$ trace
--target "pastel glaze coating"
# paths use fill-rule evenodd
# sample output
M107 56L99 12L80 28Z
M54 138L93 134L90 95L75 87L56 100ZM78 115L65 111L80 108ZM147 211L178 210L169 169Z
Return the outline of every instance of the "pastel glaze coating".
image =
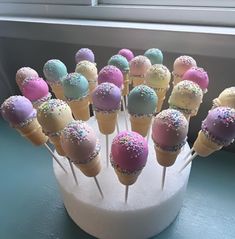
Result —
M120 69L122 73L125 73L129 71L129 64L126 58L121 55L117 55L119 54L113 56L109 59L108 64L109 65L113 65Z
M98 75L98 84L100 84L106 82L112 83L117 86L117 87L121 89L123 86L123 75L121 71L116 67L112 65L109 65L102 68Z
M175 85L169 98L168 102L170 106L170 108L179 109L180 111L184 111L187 114L193 115L196 114L201 103L202 103L203 93L201 89L198 85L191 81L184 80Z
M207 72L202 68L197 67L193 67L191 68L185 72L182 79L184 80L188 80L193 82L199 85L200 87L203 91L207 91L207 90L209 83L209 78Z
M124 48L120 50L119 50L118 54L121 55L126 58L129 63L134 57L134 55L132 51L128 49Z
M143 168L146 164L148 155L148 148L147 141L139 134L135 132L129 131L123 131L118 134L113 140L111 148L111 153L110 155L112 166L119 171L125 173L135 173L143 169Z
M132 89L128 97L128 106L127 106L129 114L136 115L140 115L138 116L145 115L151 115L155 113L157 104L157 96L154 90L149 87L145 85L139 85Z
M3 118L10 123L13 127L18 125L22 125L26 123L36 117L36 111L33 107L32 102L31 104L30 100L23 96L17 95L16 96L12 96L5 100L1 106L1 113Z
M163 56L162 51L156 48L152 48L148 49L146 52L145 50L144 56L145 56L150 60L152 65L155 64L162 64L163 62Z
M66 154L70 159L70 160L76 164L83 164L87 163L91 160L97 155L99 151L97 143L97 138L93 129L86 123L82 121L73 121L66 126L62 132L61 137L61 144Z
M171 80L171 74L167 67L161 64L154 64L156 65L152 65L148 70L146 76L146 83L149 87L156 88L168 88L170 80Z
M69 100L75 100L80 99L87 96L88 94L89 88L89 84L86 78L82 75L78 73L71 73L67 75L63 81L62 85L63 87L65 97Z
M218 97L219 102L219 106L226 106L231 108L235 108L235 87L229 87L222 91Z
M67 103L61 100L57 99L50 99L38 107L37 112L37 117L38 121L41 125L45 134L49 135L49 136L57 134L59 135L66 125L74 120L72 114L71 110Z
M22 91L23 95L31 101L33 102L48 96L49 92L49 89L47 84L42 78L38 77L29 77L24 80L22 84Z
M184 55L179 57L174 61L173 68L173 74L175 74L177 76L182 77L184 73L188 70L193 67L196 67L197 65L196 61L190 56Z
M83 60L78 63L76 67L75 72L78 73L82 74L88 81L89 82L96 82L98 74L98 71L95 64L89 61L85 60Z
M92 94L92 99L95 110L100 111L114 111L119 109L120 108L121 96L121 90L115 85L111 83L106 82L101 84L96 87Z
M130 61L130 75L133 76L139 76L144 77L146 75L147 71L151 66L151 63L149 59L145 56L140 55L135 57Z
M51 84L62 84L62 81L64 77L68 74L67 69L64 63L61 61L57 59L51 59L46 62L43 68L43 72L48 83Z
M80 62L85 60L93 63L95 62L95 58L94 54L92 50L88 48L82 48L78 50L75 55L75 60L76 64Z
M210 139L220 145L228 145L232 143L235 138L235 109L234 109L227 107L217 107L217 108L210 110L206 118L202 123L202 130L208 137Z
M27 78L30 77L38 77L38 73L33 69L29 67L23 67L19 69L16 74L16 82L19 88L21 89L22 82Z
M156 146L157 146L164 150L169 151L176 151L180 149L186 142L187 135L188 131L188 122L182 113L176 110L172 109L168 109L160 112L154 119L154 121L152 127L152 138Z

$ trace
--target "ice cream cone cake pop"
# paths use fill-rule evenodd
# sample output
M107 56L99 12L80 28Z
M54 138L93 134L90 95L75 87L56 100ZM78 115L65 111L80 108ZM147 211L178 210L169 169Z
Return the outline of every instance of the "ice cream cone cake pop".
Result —
M146 164L148 155L148 148L147 141L139 134L135 132L127 131L122 131L114 138L112 144L111 149L110 160L120 182L127 187L135 183L142 170ZM127 196L128 190L126 190L125 200L127 201Z
M145 56L150 60L152 65L157 64L162 64L163 62L163 55L161 50L156 48L151 48L147 50L146 50L144 54L144 56Z
M16 96L12 96L5 100L2 105L1 108L1 113L4 119L9 122L10 126L14 128L24 137L31 141L34 145L39 146L44 144L47 142L48 138L42 131L42 129L37 120L36 115L36 111L33 107L32 103L26 97L17 95Z
M102 197L104 196L101 190L96 177L99 173L101 169L101 165L99 153L100 151L100 145L98 140L93 129L86 123L82 121L73 121L66 126L62 132L61 138L61 142L63 149L72 162L81 170L83 174L89 177L94 177L99 190Z
M128 97L128 104L127 108L130 115L131 127L132 131L138 132L140 134L144 137L146 136L150 127L153 114L155 113L157 105L157 96L154 90L149 87L145 85L139 85L132 89Z
M68 103L72 110L75 119L80 120L86 121L90 118L89 103L89 84L86 78L82 75L78 73L71 73L66 76L66 77L63 81L63 87L65 98L66 98Z
M37 117L38 121L42 127L43 128L43 132L48 136L50 140L54 145L58 154L64 156L66 155L61 146L60 138L62 130L66 127L65 126L74 120L72 114L71 110L67 103L61 100L57 99L51 99L46 102L45 102L38 108L37 113Z
M114 132L116 124L118 111L120 110L121 94L121 92L119 88L115 85L111 83L106 82L97 86L93 93L92 97L97 120L100 132L105 135L111 134Z
M95 63L95 58L94 54L92 50L88 48L82 48L78 50L75 55L75 61L77 65L80 62L86 60L84 61L88 61L92 63Z
M187 135L188 131L188 123L186 119L182 113L176 110L172 109L162 110L155 118L152 127L152 137L155 147L156 157L159 164L163 167L162 188L163 190L165 179L166 167L172 166L174 164L177 157L180 152L182 147L186 142Z
M176 109L182 112L188 121L190 117L195 116L197 113L203 98L203 93L201 89L198 85L191 81L184 80L175 85L170 96L168 101L170 109L171 108Z
M231 87L224 89L219 95L219 96L213 100L213 107L226 106L232 108L234 108L235 110L235 87Z
M194 143L192 148L195 152L186 162L181 169L180 172L198 155L202 157L206 157L216 151L220 150L224 146L228 146L234 141L235 137L235 109L227 107L218 107L209 111L207 116L202 123L201 130L199 131L197 139Z
M183 76L186 71L193 67L196 67L197 65L196 61L190 56L184 55L179 57L174 61L173 68L173 73L172 71L173 79L173 85L175 85L181 81Z
M129 63L134 57L134 56L133 52L129 49L124 48L120 50L119 50L118 54L121 55L126 58Z
M97 80L98 74L97 69L95 64L89 61L83 60L78 63L76 67L75 72L78 73L82 74L87 80L89 84L89 98L91 104L92 102L92 98L91 96L93 91L97 85Z
M29 67L23 67L19 69L16 74L16 82L20 90L21 90L21 87L22 83L26 78L31 77L39 77L37 72L33 69Z
M133 85L133 87L140 85L145 83L145 77L148 70L151 66L151 63L149 59L145 56L140 55L135 57L130 61L130 70L129 77L130 81Z
M159 64L154 64L156 65L152 65L147 72L146 77L146 85L147 85L153 89L157 95L158 99L157 108L157 112L160 112L165 98L166 92L167 92L169 88L169 84L171 79L171 75L169 71L166 66Z
M39 77L27 77L22 83L22 94L31 101L35 109L36 109L44 102L50 99L51 97L47 83L41 78Z
M43 68L43 72L45 76L47 82L50 86L53 92L58 99L64 100L64 95L62 85L62 81L64 77L68 74L66 66L65 67L64 63L57 59L51 59L46 62Z
M209 78L207 72L202 68L197 67L193 67L191 68L185 72L182 78L182 80L188 80L193 82L199 85L199 86L202 90L204 94L205 93L209 90L207 90L209 83Z
M130 70L128 61L127 60L124 56L120 55L115 55L111 57L108 62L108 65L112 65L115 66L120 69L123 75L123 82L124 86L122 91L122 95L127 96L129 92L129 70Z

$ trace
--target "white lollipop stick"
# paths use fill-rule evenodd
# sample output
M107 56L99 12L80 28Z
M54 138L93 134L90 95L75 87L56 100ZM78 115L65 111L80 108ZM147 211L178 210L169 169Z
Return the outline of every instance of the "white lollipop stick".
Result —
M46 142L44 145L48 151L52 156L55 160L65 173L68 173L60 162L59 160L50 148L47 144Z
M150 126L148 130L147 139L147 144L149 141L151 128L152 126L152 120L151 118Z
M127 203L128 198L129 186L130 185L126 185L125 190L125 203Z
M163 167L162 176L162 181L161 188L163 191L165 182L166 174L166 167Z
M117 120L116 125L117 133L119 134L120 131L118 122Z
M106 162L107 168L109 165L109 138L107 134L106 136Z
M198 154L195 152L185 163L183 166L179 171L179 173L183 171L188 165L189 164L193 161L193 160Z
M95 175L94 179L98 189L103 200L103 197L104 199L103 193L100 186L97 178L96 177Z
M128 126L126 112L126 108L124 99L122 96L122 101L124 116L125 122L126 130L128 130Z
M78 185L78 183L77 179L73 165L70 159L68 158L67 158L69 162L72 173L75 181L76 185Z
M185 156L183 160L184 161L189 157L192 152L193 154L194 149L193 146L190 150Z

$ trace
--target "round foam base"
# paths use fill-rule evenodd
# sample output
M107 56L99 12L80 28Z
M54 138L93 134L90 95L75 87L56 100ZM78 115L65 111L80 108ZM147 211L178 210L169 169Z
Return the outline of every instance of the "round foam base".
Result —
M177 173L183 164L184 155L189 151L189 145L184 146L174 165L166 169L166 179L163 192L161 188L162 168L157 162L151 136L149 139L149 154L147 163L135 184L129 187L128 201L125 204L125 186L120 183L111 165L107 167L106 162L106 143L105 136L100 134L98 128L95 118L93 117L87 122L95 129L101 143L102 148L100 153L102 162L102 171L97 177L104 195L104 199L102 199L96 186L94 179L85 176L74 166L79 185L76 185L70 169L68 161L64 158L60 156L60 160L69 172L69 174L65 174L58 165L54 161L54 170L67 211L70 216L79 227L88 233L98 238L105 239L139 239L149 238L159 233L167 227L176 217L182 205L190 171L190 167L188 167L181 173ZM120 129L124 131L125 127L123 113L118 120ZM116 131L113 135L109 135L109 149L113 138L116 134Z

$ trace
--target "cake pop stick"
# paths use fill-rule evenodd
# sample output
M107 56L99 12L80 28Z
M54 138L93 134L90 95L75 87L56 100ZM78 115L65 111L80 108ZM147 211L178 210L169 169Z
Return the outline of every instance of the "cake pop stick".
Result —
M70 123L66 126L62 132L61 141L62 146L67 155L75 165L77 167L82 171L82 173L89 177L94 177L95 182L97 186L101 196L103 199L103 194L100 188L98 181L96 177L99 173L101 169L100 157L99 156L100 149L100 145L93 129L89 125L82 121L75 121Z
M171 166L174 164L177 157L181 150L182 146L186 143L186 139L188 131L188 123L186 119L182 113L176 110L172 109L168 109L160 112L155 118L152 127L152 138L155 146L156 157L159 164L163 167L161 188L163 190L165 182L166 172L166 168Z
M108 168L109 165L109 141L108 134L104 136L106 136L106 162Z
M125 187L125 202L127 202L128 196L128 192L129 186L135 183L142 170L146 164L148 155L148 146L146 140L139 134L135 132L122 131L114 138L112 144L111 149L110 160L112 165L119 180Z
M71 169L71 171L73 175L73 177L75 181L76 185L78 185L78 181L76 175L72 162L69 158L67 158Z
M48 150L46 143L48 141L48 137L42 132L42 129L37 120L36 115L36 110L34 109L32 104L26 97L22 96L12 96L10 97L4 101L1 107L1 112L4 119L24 137L28 139L32 143L37 146L44 145ZM50 150L49 151L62 169L66 172L66 171L57 158Z
M126 130L128 130L128 125L126 113L126 108L124 99L122 96L122 103L124 116L125 122Z
M86 121L89 120L90 116L89 103L89 85L87 79L82 75L78 73L71 73L66 76L63 81L62 86L63 84L64 95L72 111L75 118L75 119L80 120Z
M132 89L128 97L128 111L130 115L131 127L132 131L138 132L139 133L144 137L146 136L149 130L152 118L154 113L155 113L157 105L157 96L154 90L149 87L145 85L140 85Z
M22 83L21 88L22 90L22 94L31 101L35 109L36 109L43 103L51 98L51 93L50 95L49 89L47 84L42 78L38 77L27 77Z
M51 59L46 62L43 68L43 72L45 76L47 82L50 86L52 90L52 91L58 99L64 100L64 94L62 86L62 82L64 77L68 74L66 66L65 67L64 63L57 59Z
M227 107L218 107L209 111L207 116L203 122L197 138L193 145L193 149L195 152L185 163L179 172L182 172L184 168L186 168L189 163L198 155L202 157L206 157L216 151L221 149L222 147L230 144L234 141L235 135L235 109Z
M170 96L168 101L169 105L169 107L177 110L183 113L187 120L189 121L191 116L196 116L203 98L203 93L199 85L191 81L185 80L184 80L175 85Z

